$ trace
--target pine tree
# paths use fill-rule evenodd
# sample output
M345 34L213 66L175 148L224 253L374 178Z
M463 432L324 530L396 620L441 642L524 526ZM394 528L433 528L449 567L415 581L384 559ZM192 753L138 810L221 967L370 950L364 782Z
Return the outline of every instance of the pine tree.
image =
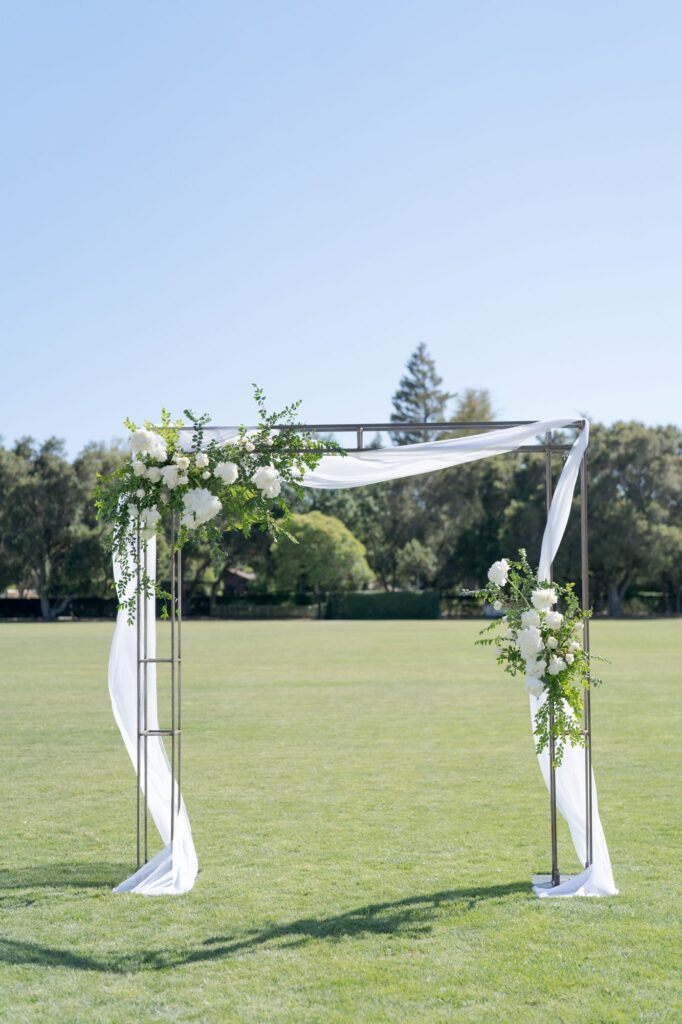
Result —
M430 355L424 342L420 342L406 364L406 372L401 379L392 401L394 411L391 416L391 422L401 423L442 421L447 418L446 410L448 402L456 396L442 389L443 380L437 372L434 359ZM437 432L422 431L416 432L404 431L391 434L395 444L406 444L435 439L439 436Z

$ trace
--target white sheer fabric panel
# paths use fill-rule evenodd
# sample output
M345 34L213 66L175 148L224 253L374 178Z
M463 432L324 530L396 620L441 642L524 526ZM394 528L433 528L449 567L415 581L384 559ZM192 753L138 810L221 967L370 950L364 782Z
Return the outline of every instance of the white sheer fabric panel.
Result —
M147 895L166 895L187 892L192 888L198 871L198 865L187 812L183 801L175 820L173 841L170 840L171 769L161 737L148 737L148 808L165 846L155 857L115 888L113 892L132 892ZM128 625L126 611L119 611L109 661L109 689L114 715L133 765L137 769L137 634L135 625ZM158 729L156 665L148 664L148 725L150 729ZM155 599L147 598L148 631L148 658L155 657L156 642ZM156 539L147 542L148 574L154 578L156 561ZM120 577L119 565L114 560L114 572L117 582ZM131 786L131 797L135 794Z

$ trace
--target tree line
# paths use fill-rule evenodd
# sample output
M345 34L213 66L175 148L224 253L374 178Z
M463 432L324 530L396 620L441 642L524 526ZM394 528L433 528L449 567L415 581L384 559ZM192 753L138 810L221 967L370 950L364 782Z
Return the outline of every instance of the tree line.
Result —
M528 453L503 456L405 480L345 491L307 491L293 502L297 513L292 529L300 541L298 548L284 542L275 549L264 535L227 535L223 561L218 565L199 539L183 549L185 607L208 611L227 599L237 578L255 601L279 600L282 594L311 594L318 603L325 592L370 586L387 590L435 590L456 609L462 588L477 589L492 561L525 546L532 561L537 559L545 517L545 457ZM676 426L649 426L636 422L619 422L609 426L593 423L588 458L591 598L596 611L682 613L682 431ZM34 590L40 598L42 617L49 620L68 610L75 601L113 601L110 566L91 500L97 472L108 473L129 454L119 445L89 444L73 461L67 458L63 443L54 437L40 444L25 437L9 447L0 445L0 593L13 586L21 593ZM393 397L392 423L493 420L494 411L488 391L469 389L457 394L447 391L426 346L421 343L412 355ZM578 500L554 569L560 578L578 580L581 574ZM442 437L442 433L395 430L391 442L401 444ZM167 549L160 543L160 571L163 575ZM554 456L554 481L561 470L561 458Z

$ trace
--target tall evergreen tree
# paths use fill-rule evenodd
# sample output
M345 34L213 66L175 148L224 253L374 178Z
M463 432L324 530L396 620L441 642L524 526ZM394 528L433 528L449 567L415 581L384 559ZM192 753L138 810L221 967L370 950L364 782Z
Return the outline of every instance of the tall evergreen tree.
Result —
M419 422L432 422L447 419L447 403L455 396L442 388L443 381L436 369L435 363L424 342L420 342L406 364L406 370L392 399L393 411L390 422L400 423ZM435 432L423 431L403 431L392 434L394 444L406 444L435 439L439 435Z

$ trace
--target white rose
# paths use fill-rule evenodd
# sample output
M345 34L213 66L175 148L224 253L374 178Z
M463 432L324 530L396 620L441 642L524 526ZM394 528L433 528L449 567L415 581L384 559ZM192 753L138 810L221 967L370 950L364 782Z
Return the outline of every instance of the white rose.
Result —
M146 474L148 480L153 483L158 483L160 480L162 471L160 467L156 466L148 466Z
M507 559L497 560L489 569L487 575L489 581L498 586L503 587L507 584L509 568L509 564Z
M170 499L170 495L169 491L164 489L160 492L159 496L159 500L166 504Z
M145 493L146 493L143 488L138 488L135 492L136 497L141 499L145 497Z
M147 469L146 465L142 462L137 460L133 460L132 464L133 472L136 477L140 478L146 475Z
M549 675L555 676L566 669L567 666L565 661L561 658L554 655L550 658L548 669Z
M547 625L551 630L559 629L563 621L563 616L560 612L552 610L546 611L545 620Z
M566 660L567 665L572 665L574 662L574 655L571 653L567 653L565 657L565 662Z
M135 518L138 516L139 512L138 506L134 503L130 502L132 503L128 503L127 507L129 515L133 518Z
M201 474L202 479L206 480L211 478L210 477L211 475L210 471L206 470Z
M537 589L532 592L531 599L534 608L540 611L548 611L557 601L557 595L553 588Z
M537 654L541 652L543 648L541 634L538 628L533 626L529 626L519 632L518 637L518 646L523 658L529 660L534 660Z
M166 487L170 490L172 490L178 486L179 479L179 469L177 465L169 465L161 468L161 476Z
M133 453L138 454L145 454L149 455L158 461L165 461L167 454L167 450L164 440L157 433L141 428L133 432L130 442Z
M181 524L191 528L196 528L216 516L222 508L222 504L218 498L205 488L193 488L183 495L183 502L184 512L181 519Z
M544 675L546 668L545 662L542 660L527 660L525 666L525 673L527 677L531 677L537 679L541 679Z
M247 439L244 443L244 447L247 452L252 452L256 449L254 443Z
M227 485L234 483L237 480L239 473L238 467L235 463L227 461L228 462L222 462L216 465L213 471L215 477L222 480Z
M582 648L579 642L574 640L569 643L569 651L576 652Z
M190 459L186 456L175 453L177 454L174 457L174 461L180 471L185 471L189 468L190 464Z
M544 690L544 684L541 679L533 677L526 677L525 683L525 687L528 694L534 697L539 698L542 694Z
M497 611L501 611L502 609L502 603L498 600L496 600L493 604L493 608Z
M530 626L540 627L540 617L538 612L534 610L523 611L521 615L521 623L523 628Z
M281 490L281 485L278 472L273 465L258 468L252 476L251 480L261 491L264 497L271 498L277 497Z
M267 446L272 447L274 443L274 439L270 436L269 436L265 438L265 443Z
M558 641L556 637L550 636L546 642L546 648L553 650L558 647Z
M206 468L209 464L209 457L205 452L199 452L196 456L195 461L197 468Z

